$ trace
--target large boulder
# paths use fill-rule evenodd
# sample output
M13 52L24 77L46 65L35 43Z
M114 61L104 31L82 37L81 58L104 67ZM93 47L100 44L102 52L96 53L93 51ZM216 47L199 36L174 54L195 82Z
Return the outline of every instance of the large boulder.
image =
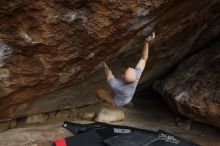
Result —
M203 122L210 123L216 126L220 127L220 48L220 42L191 57L182 62L173 73L172 72L169 76L162 80L155 82L154 88L161 93L165 100L170 106L173 110L178 112L186 116Z
M0 105L0 119L15 118L39 113L76 107L94 103L99 101L95 97L96 89L102 87L106 84L102 72L96 72L100 67L100 61L107 61L112 62L111 66L116 74L120 73L119 69L128 65L135 65L143 47L143 40L150 32L155 31L158 37L151 43L150 56L147 68L142 81L146 81L146 86L148 86L156 79L168 71L174 65L178 63L181 59L195 51L205 44L219 35L220 5L220 0L205 0L201 1L195 0L144 0L140 1L134 0L104 0L106 1L54 0L47 1L35 0L1 0L0 3Z

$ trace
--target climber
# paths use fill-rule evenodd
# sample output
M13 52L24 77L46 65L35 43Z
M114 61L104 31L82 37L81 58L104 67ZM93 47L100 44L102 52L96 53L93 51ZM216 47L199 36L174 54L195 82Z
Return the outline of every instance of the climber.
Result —
M135 68L128 67L125 71L121 78L115 78L112 72L106 64L105 62L103 63L106 76L107 76L107 81L112 90L111 92L100 89L97 90L97 93L100 99L112 104L112 105L121 106L128 104L131 100L134 94L140 77L145 67L146 62L148 58L148 55L149 41L153 40L155 38L155 34L154 32L146 38L143 50L142 56Z

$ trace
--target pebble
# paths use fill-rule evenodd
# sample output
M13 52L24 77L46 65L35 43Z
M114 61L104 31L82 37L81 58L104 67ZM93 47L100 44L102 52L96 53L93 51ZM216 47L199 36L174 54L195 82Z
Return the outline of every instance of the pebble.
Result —
M115 110L104 108L102 108L99 113L98 113L96 118L95 121L98 122L110 123L124 120L125 116L124 112L120 110Z
M96 114L93 112L86 112L88 113L84 113L80 115L79 114L79 118L84 120L93 121L95 118Z

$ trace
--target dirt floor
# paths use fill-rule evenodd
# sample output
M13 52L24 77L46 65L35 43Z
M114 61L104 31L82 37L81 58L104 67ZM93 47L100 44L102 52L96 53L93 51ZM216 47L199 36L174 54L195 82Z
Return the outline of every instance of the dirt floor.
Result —
M133 104L126 107L116 108L125 111L125 120L119 122L113 123L115 124L124 125L156 131L159 129L161 129L180 137L191 141L195 142L204 146L220 146L220 130L215 127L205 124L194 121L175 113L166 105L158 94L152 91L150 91L143 94L136 95L135 99L133 100ZM83 108L78 109L74 109L62 111L59 117L55 117L55 116L40 124L24 124L24 121L20 120L17 125L14 129L2 131L0 134L0 146L21 146L25 145L38 146L50 146L54 139L62 138L73 135L61 126L64 120L75 122L84 123L88 123L92 121L81 120L77 118L69 116L70 117L65 117L65 114L72 112L79 114L86 112L98 112L101 107L115 108L103 102L95 105L90 105ZM54 113L49 113L52 115Z

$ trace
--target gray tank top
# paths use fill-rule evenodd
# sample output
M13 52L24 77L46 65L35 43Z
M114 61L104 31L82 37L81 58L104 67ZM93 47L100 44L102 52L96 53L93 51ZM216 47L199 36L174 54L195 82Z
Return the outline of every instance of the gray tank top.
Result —
M119 106L125 105L129 103L131 100L135 92L136 88L138 84L138 82L143 71L143 69L137 66L135 67L136 73L136 81L130 84L126 83L123 78L113 78L109 80L108 81L109 86L110 86L114 93L114 97L115 103Z

